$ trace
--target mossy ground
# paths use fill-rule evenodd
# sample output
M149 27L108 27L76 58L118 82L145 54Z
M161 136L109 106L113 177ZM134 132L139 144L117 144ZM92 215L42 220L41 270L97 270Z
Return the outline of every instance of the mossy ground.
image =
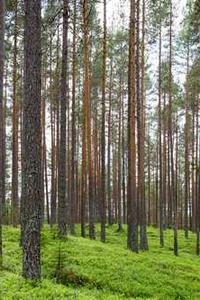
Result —
M183 232L179 230L179 257L173 256L173 238L172 231L168 230L165 233L165 247L161 249L159 245L158 229L148 227L149 252L135 254L126 249L126 228L121 232L117 232L117 227L113 226L107 229L107 242L104 244L99 241L99 232L97 232L97 241L92 241L79 237L79 233L75 236L70 236L64 240L59 240L57 234L56 228L51 229L44 227L42 234L42 278L41 282L30 282L23 279L21 275L21 250L19 246L19 229L15 229L11 227L4 227L3 233L4 241L4 267L0 274L0 300L20 299L29 300L61 299L94 300L140 299L163 300L173 299L196 300L200 300L200 258L195 255L195 236L191 233L188 241L185 240ZM60 263L58 268L59 259Z

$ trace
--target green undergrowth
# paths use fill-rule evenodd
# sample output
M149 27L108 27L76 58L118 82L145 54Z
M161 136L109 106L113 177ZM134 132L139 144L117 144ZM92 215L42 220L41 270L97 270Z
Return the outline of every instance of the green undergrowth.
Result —
M200 258L195 255L195 237L191 232L189 240L185 240L183 232L179 230L179 257L173 256L173 235L171 230L165 231L165 244L164 248L160 248L159 243L159 233L157 229L148 227L149 251L136 254L130 252L126 246L126 227L119 233L116 226L107 227L107 239L106 243L99 242L99 226L97 229L97 238L94 242L86 238L80 238L79 226L77 236L69 236L61 241L58 237L56 228L51 229L46 226L43 229L41 237L42 251L42 280L39 282L31 282L23 279L21 275L21 250L19 244L19 229L15 229L11 227L4 227L3 231L4 245L4 254L3 269L0 273L0 300L16 300L20 299L29 300L57 299L98 300L137 299L166 300L170 299L191 300L200 300Z

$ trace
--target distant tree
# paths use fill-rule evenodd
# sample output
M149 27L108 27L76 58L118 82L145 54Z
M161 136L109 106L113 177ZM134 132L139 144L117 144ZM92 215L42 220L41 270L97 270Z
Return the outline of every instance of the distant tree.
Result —
M107 27L106 6L106 0L104 0L103 3L103 10L104 14L103 21L103 48L102 75L102 118L101 123L102 121L101 142L101 194L101 241L105 243L106 235L105 227L106 221L106 191L105 180L106 176L105 159L105 149L106 145L105 132L105 120L106 108L105 104L106 98L106 67L107 45Z

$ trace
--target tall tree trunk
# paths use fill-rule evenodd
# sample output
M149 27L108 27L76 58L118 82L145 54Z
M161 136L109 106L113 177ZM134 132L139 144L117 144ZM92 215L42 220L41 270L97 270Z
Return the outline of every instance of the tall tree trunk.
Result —
M127 215L126 198L126 150L125 133L126 135L125 128L125 113L124 115L125 105L123 100L122 102L122 193L123 211L123 223L126 224L127 222Z
M18 107L17 86L17 51L18 51L17 47L18 31L18 0L15 0L14 3L15 16L14 25L14 47L13 52L14 50L13 59L13 113L12 120L13 124L12 139L12 222L13 226L17 226L19 222L19 207L18 186L18 116Z
M70 221L71 233L75 235L75 213L76 203L75 199L76 195L75 193L76 189L76 178L75 174L76 168L75 162L76 156L76 77L77 79L76 72L77 74L76 67L76 28L77 8L77 0L74 0L73 7L73 49L72 76L72 135L71 162L71 206L70 204L71 210L71 216Z
M141 203L140 210L141 210L140 215L140 249L146 251L144 250L148 250L148 244L146 226L146 211L145 190L145 165L144 167L145 161L145 108L145 0L143 0L142 5L142 35L141 56L141 121L140 154L140 186L141 184L140 191L140 199Z
M67 164L66 155L66 120L67 98L67 74L68 52L67 40L68 36L68 0L63 0L63 33L62 56L62 62L61 79L61 83L60 114L60 142L59 146L58 169L58 218L59 234L62 236L66 235L67 231L66 224L66 162Z
M158 95L159 99L158 108L158 118L159 122L158 126L159 134L159 176L160 174L159 183L159 190L160 210L160 246L163 247L164 245L163 223L163 174L162 145L162 124L161 120L162 116L161 115L162 111L161 104L162 93L161 88L162 80L162 76L161 72L162 72L161 66L162 48L162 34L161 5L161 0L160 1L160 6L159 11L160 9L159 29L159 86Z
M185 202L184 209L185 207L184 214L184 224L185 234L185 238L188 239L188 210L189 190L190 185L189 174L190 176L189 171L189 89L188 85L189 67L189 59L190 51L189 44L188 42L187 49L187 67L186 84L186 88L185 107L185 133L184 131L185 135Z
M89 60L89 17L88 13L89 13L88 1L87 0L85 1L84 12L84 27L85 31L84 32L85 36L84 41L84 51L85 49L84 56L84 94L86 106L87 113L86 113L87 135L87 145L88 173L89 189L88 193L89 197L89 236L91 239L95 239L95 217L94 194L94 181L93 170L92 153L91 130L91 110L90 87L90 83Z
M162 184L163 192L163 229L166 229L166 217L167 199L167 155L166 138L167 125L166 111L166 96L164 93L164 105L163 109L164 113L163 126L163 186Z
M110 75L109 94L109 102L108 121L108 138L107 157L107 194L108 212L108 224L111 225L112 225L112 208L111 189L111 152L112 134L111 136L112 128L112 123L111 125L112 119L112 98L113 80L113 61L111 57L110 68Z
M54 94L52 89L53 77L52 70L53 56L52 52L53 44L52 46L53 31L51 27L50 31L49 42L49 72L50 90L49 94L50 106L50 118L51 122L50 126L51 130L51 191L50 195L51 199L51 221L50 219L51 226L56 223L56 142L55 144L56 136L55 132L56 130L56 114L55 103ZM53 6L53 2L54 1L50 0L48 1L49 3L50 9L52 12ZM57 58L56 65L56 71L57 73L58 63L58 56L57 54L56 60ZM57 37L57 46L56 44L57 49L56 49L58 55L58 42L59 37Z
M170 22L169 43L169 137L170 153L171 173L171 190L172 194L171 195L172 199L173 211L173 220L174 240L174 253L177 257L178 253L178 246L177 227L177 219L176 221L177 215L176 201L175 188L175 184L174 163L174 158L173 139L172 118L172 106L173 88L172 67L172 12L172 0L170 3Z
M121 168L122 164L121 162L122 158L121 147L121 127L122 111L123 93L123 87L122 78L122 74L120 74L120 92L118 110L118 115L119 113L118 120L118 231L121 231L122 229L122 218L121 193Z
M88 1L84 0L83 3L83 131L82 154L82 197L81 220L81 231L83 238L85 235L85 209L87 194L87 174L89 177L89 232L90 238L95 238L94 215L94 210L93 187L93 172L91 146L91 133L90 110L90 97L89 74L89 25L88 27L89 20L89 16L88 14L89 10L88 5ZM88 163L88 175L87 172L87 161Z
M60 106L59 105L59 95L56 102L52 101L54 100L51 93L50 97L51 109L51 226L55 224L56 224L57 208L57 191L58 167L59 147L59 115L60 117L59 110ZM60 48L59 41L59 25L57 30L56 55L56 82L58 85L59 81L59 46ZM51 78L50 82L50 84L52 80Z
M105 120L106 108L105 104L106 96L106 66L107 46L107 30L106 9L106 0L104 0L103 3L104 18L103 21L104 25L103 26L103 53L102 70L103 68L102 75L102 121L101 142L101 146L102 144L101 151L101 202L101 241L105 243L106 236L106 232L105 228L106 222L106 193L105 178L106 174L105 169L105 146L106 142L105 137Z
M192 230L195 231L196 227L196 220L195 203L195 111L193 106L192 115L192 179L191 177L192 185L192 213L193 219Z
M141 170L140 165L141 167L141 77L141 65L140 54L141 56L140 49L141 48L140 41L140 0L137 0L136 3L136 55L136 97L137 117L137 148L136 152L137 162L137 168L136 166L137 172L137 203L138 225L140 225L141 220Z
M41 0L32 1L26 0L24 2L25 8L24 57L25 57L24 68L24 91L23 114L22 167L22 230L23 260L23 277L31 279L40 279L40 235L41 213L41 204L43 200L41 197L41 141Z
M127 208L128 230L128 235L127 240L128 246L133 252L138 252L138 227L137 210L136 187L136 157L135 124L135 77L135 0L130 0L130 10L129 45L129 72L128 77L129 75L128 82L128 184L127 191L128 197Z

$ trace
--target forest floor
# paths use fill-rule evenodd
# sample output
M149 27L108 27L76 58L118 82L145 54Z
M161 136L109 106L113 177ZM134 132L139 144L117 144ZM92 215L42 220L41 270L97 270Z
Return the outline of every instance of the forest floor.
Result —
M107 242L104 244L99 241L99 232L97 232L97 241L92 241L87 238L80 238L78 232L77 237L71 236L61 241L58 238L56 229L51 229L44 227L42 234L42 278L41 282L30 282L23 279L21 275L21 250L19 246L19 229L15 229L11 227L4 227L3 233L4 241L4 269L0 273L0 300L15 300L19 299L30 300L61 299L94 300L141 299L162 300L175 299L196 300L200 300L200 258L195 255L195 236L191 233L188 241L185 241L183 232L179 231L179 256L175 257L173 253L173 236L172 231L168 230L165 233L165 247L161 249L159 246L158 230L152 227L148 227L149 248L148 252L136 254L130 252L126 247L126 228L121 232L117 232L117 227L113 226L107 229Z

